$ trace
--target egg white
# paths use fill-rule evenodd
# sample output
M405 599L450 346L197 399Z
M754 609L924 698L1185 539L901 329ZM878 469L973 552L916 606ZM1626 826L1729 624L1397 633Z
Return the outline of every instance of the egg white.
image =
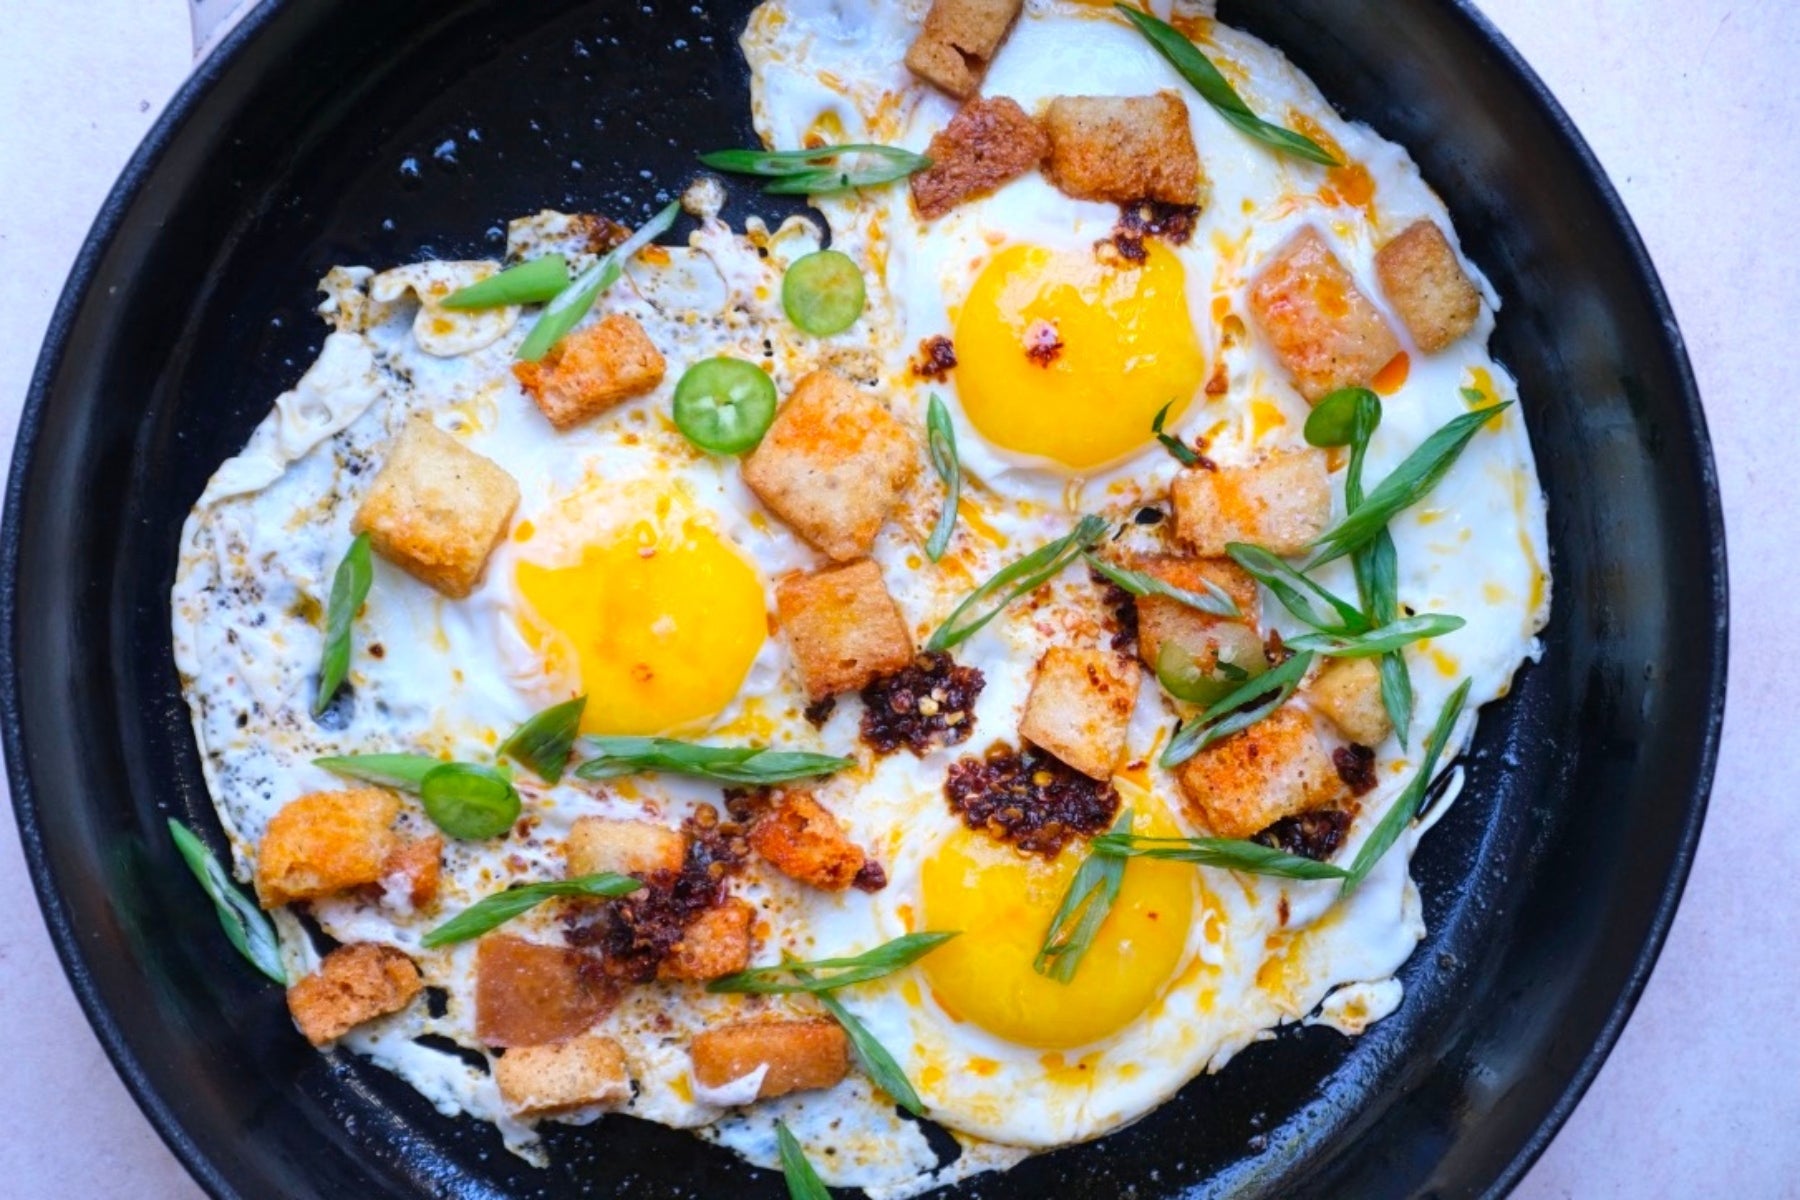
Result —
M976 582L1096 508L1117 515L1163 499L1177 464L1155 446L1085 476L987 444L958 411L954 381L920 381L907 364L921 339L944 333L983 263L1008 244L1085 248L1112 230L1117 209L1068 199L1032 173L927 225L913 216L903 186L821 199L827 230L801 219L734 232L717 220L717 188L689 193L706 218L688 245L645 253L598 307L635 316L670 359L669 379L653 393L569 432L555 432L512 380L509 363L527 324L516 309L456 314L436 302L497 263L421 263L385 272L340 267L325 278L322 314L336 325L317 361L209 485L185 528L174 596L174 646L207 778L244 875L270 816L295 796L342 782L310 764L317 755L408 749L481 759L522 719L560 697L521 632L515 567L589 546L645 496L663 496L737 545L766 584L819 560L747 492L734 462L699 454L672 428L668 395L686 364L720 353L768 363L780 391L819 365L876 386L916 430L933 391L951 402L973 519L962 522L945 569L929 570L921 551L942 495L928 471L878 537L873 556L920 642ZM1407 861L1421 830L1409 831L1347 903L1333 886L1195 871L1196 916L1178 972L1141 1016L1100 1042L1061 1053L1079 1075L954 1017L900 976L843 996L919 1085L931 1114L958 1134L961 1157L942 1167L923 1136L855 1071L838 1087L738 1109L710 1102L689 1076L685 1034L733 1015L806 1005L655 983L635 990L598 1026L627 1045L637 1089L625 1113L698 1132L766 1167L776 1163L773 1121L786 1120L829 1182L897 1198L1120 1127L1281 1024L1305 1019L1357 1033L1401 1002L1395 973L1425 932ZM1370 173L1376 198L1367 210L1321 196L1323 170L1269 153L1228 127L1127 27L1096 5L1031 0L982 89L1033 108L1057 94L1139 94L1166 86L1183 94L1213 196L1180 256L1203 353L1230 371L1226 396L1195 399L1175 433L1207 436L1209 456L1228 465L1299 443L1306 408L1256 335L1228 336L1213 314L1218 300L1241 320L1255 267L1303 224L1318 228L1372 299L1374 249L1414 218L1450 219L1403 150L1341 117L1277 51L1215 23L1208 48L1257 111L1305 114ZM1415 770L1422 736L1459 678L1472 678L1471 701L1450 742L1467 744L1480 703L1504 695L1549 611L1545 516L1524 424L1515 407L1477 438L1426 503L1393 521L1404 604L1463 615L1468 626L1411 655L1418 713L1408 738L1376 748L1384 773L1340 855L1349 857ZM948 763L1015 734L1038 655L1054 644L1093 645L1101 633L1084 573L1075 570L959 647L958 658L985 673L971 742L923 756L867 757L817 793L890 874L884 892L820 894L753 865L736 885L768 931L758 961L857 953L918 926L921 865L958 827L942 796ZM389 436L421 412L514 475L537 537L503 541L470 598L453 603L380 561L362 622L351 676L355 714L340 728L307 716L321 640L319 613L356 504ZM754 120L768 145L791 148L818 132L921 149L956 107L900 66L925 5L769 0L752 17L741 42L752 67ZM441 1109L494 1121L513 1150L542 1161L532 1125L509 1117L488 1074L415 1040L432 1033L474 1048L472 945L425 953L418 940L435 921L388 900L340 898L312 906L331 936L401 946L451 998L442 1017L415 1007L352 1032L344 1043L405 1077ZM718 798L718 789L666 777L546 787L521 778L531 833L498 846L451 841L446 848L442 914L516 881L558 875L561 839L579 815L646 816L672 823ZM1498 300L1470 263L1489 303L1475 331L1439 355L1412 354L1407 381L1387 396L1366 472L1375 481L1466 404L1458 390L1481 380L1492 399L1517 399L1514 384L1485 349ZM848 701L818 730L799 718L803 700L788 649L771 636L709 735L856 755L858 706ZM781 272L826 239L865 265L870 305L851 329L823 340L798 334L780 312ZM588 255L578 222L549 212L512 224L508 249ZM1156 687L1146 684L1132 723L1129 758L1150 758L1172 715ZM297 921L279 915L285 955L297 975L317 958ZM1146 765L1141 782L1189 833L1167 773ZM508 931L555 940L555 913L540 909ZM1353 594L1342 562L1321 578ZM1264 624L1300 632L1273 604ZM975 1057L1000 1065L983 1077L963 1069Z

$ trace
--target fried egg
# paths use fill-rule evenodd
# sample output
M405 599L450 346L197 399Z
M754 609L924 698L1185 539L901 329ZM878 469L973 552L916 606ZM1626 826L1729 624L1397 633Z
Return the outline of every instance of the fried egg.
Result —
M617 1112L693 1131L766 1168L777 1165L776 1121L791 1129L827 1182L895 1200L1121 1128L1282 1025L1305 1021L1356 1034L1403 1002L1396 974L1425 932L1407 861L1424 827L1409 829L1357 890L1133 858L1077 974L1058 983L1034 964L1084 853L1027 854L971 825L945 801L949 764L1017 736L1038 661L1050 648L1095 645L1109 633L1083 569L1067 570L955 649L982 677L968 741L917 753L873 754L859 738L860 700L812 713L773 601L781 579L822 565L817 552L756 500L735 459L704 454L675 428L670 393L687 365L724 354L762 366L781 395L821 366L875 391L916 431L934 394L948 405L965 479L956 535L940 563L923 553L944 493L928 471L904 494L870 551L917 645L983 580L1094 511L1107 515L1128 547L1154 548L1159 529L1130 524L1141 508L1163 509L1178 466L1151 431L1155 418L1226 468L1300 446L1308 407L1248 320L1251 278L1299 230L1317 231L1372 297L1377 246L1416 218L1451 223L1404 150L1338 114L1276 50L1203 16L1184 23L1251 105L1335 149L1345 165L1330 170L1273 154L1227 125L1109 6L1030 0L982 85L1034 112L1059 95L1181 94L1210 190L1185 239L1146 238L1140 263L1096 253L1122 221L1119 207L1069 198L1034 171L925 222L901 185L817 197L821 219L725 226L714 180L686 194L699 226L685 244L644 249L589 316L631 315L669 360L668 378L650 392L562 433L546 422L510 370L533 314L514 306L467 313L442 301L502 264L452 261L334 269L321 284L330 332L317 360L206 488L184 530L173 596L174 646L206 777L244 878L273 815L299 794L343 786L315 757L400 750L485 762L516 726L550 704L585 694L581 732L779 746L854 758L811 790L886 873L883 889L819 892L750 860L731 890L755 908L756 964L860 954L908 932L959 931L915 966L839 995L893 1057L959 1149L948 1159L857 1069L832 1088L759 1101L699 1084L685 1045L691 1034L746 1015L818 1012L807 998L716 995L695 984L654 982L626 990L592 1028L626 1046L634 1088ZM1504 695L1549 613L1545 510L1518 407L1491 420L1427 499L1391 522L1408 609L1461 614L1466 626L1408 651L1417 697L1414 726L1376 748L1380 777L1339 853L1351 857L1419 768L1425 731L1461 678L1473 681L1450 750L1472 738L1477 705ZM392 889L316 900L309 914L330 938L397 946L446 997L356 1027L340 1043L403 1076L443 1111L494 1122L513 1151L543 1163L535 1124L509 1112L491 1072L432 1044L445 1037L488 1061L475 1027L476 943L426 950L420 939L446 916L510 885L560 877L570 826L587 815L677 824L722 801L718 786L662 774L548 784L520 770L523 819L503 840L446 840L438 902L419 912ZM391 438L420 415L511 474L521 499L474 592L454 602L382 560L359 620L347 694L317 719L310 714L333 570L351 538L351 518ZM921 151L957 108L903 67L923 5L766 0L743 32L756 130L771 148L874 141ZM1486 348L1499 300L1466 260L1485 302L1473 332L1440 353L1402 352L1373 383L1384 403L1366 474L1379 480L1448 419L1517 391ZM1116 786L1139 834L1201 836L1172 776L1156 764L1175 711L1149 678L1138 693ZM814 338L785 320L779 295L787 265L828 243L863 269L868 306L844 332ZM577 269L593 260L589 222L549 211L511 224L509 260L562 251ZM275 914L291 976L316 969L320 956L297 917ZM565 913L552 903L512 920L505 932L557 945ZM954 347L954 368L923 369L920 348L938 338ZM1306 630L1271 601L1260 624L1290 637ZM1342 560L1317 575L1341 595L1357 591ZM1333 517L1344 515L1341 473L1333 476ZM413 804L403 829L432 832Z

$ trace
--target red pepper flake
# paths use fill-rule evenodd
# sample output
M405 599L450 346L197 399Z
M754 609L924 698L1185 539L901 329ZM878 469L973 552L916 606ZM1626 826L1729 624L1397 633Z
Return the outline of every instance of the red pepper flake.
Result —
M803 716L815 729L820 728L828 721L835 709L837 701L835 696L827 696L808 705L803 711Z
M958 363L951 340L943 335L935 335L921 341L919 349L919 359L911 364L911 372L919 378L943 382Z
M886 755L904 746L920 757L941 746L957 745L971 737L974 724L973 707L986 682L981 671L957 664L946 652L925 652L900 671L871 682L860 693L865 706L860 729L861 739L878 752Z
M648 982L656 977L658 967L681 940L688 926L703 913L728 901L727 879L739 869L750 851L741 825L720 820L717 810L704 804L683 824L689 840L686 858L679 871L658 871L640 877L647 886L626 896L599 903L575 902L563 924L569 945L601 951L601 970L610 978L624 982Z
M1199 211L1198 206L1180 205L1148 200L1144 200L1122 206L1119 220L1110 236L1099 244L1101 248L1109 248L1129 264L1140 264L1146 260L1148 252L1144 244L1148 238L1158 238L1172 245L1186 245L1194 232Z
M1357 743L1353 743L1336 748L1332 754L1332 760L1340 779L1357 797L1366 794L1376 786L1375 755L1371 748Z
M1111 648L1122 653L1136 654L1139 634L1138 613L1135 597L1096 571L1090 570L1090 579L1100 588L1102 601L1110 615L1113 631L1110 640Z
M1109 782L1096 781L1030 746L1019 752L999 742L982 758L966 757L951 765L944 789L952 810L960 814L966 825L1026 852L1053 859L1070 839L1095 835L1110 826L1120 806L1120 796Z
M1059 357L1064 345L1054 324L1040 319L1032 322L1025 334L1025 352L1028 359L1036 366L1047 368Z
M1328 861L1340 845L1351 821L1351 814L1347 811L1334 809L1302 813L1280 820L1252 837L1253 841L1286 853L1319 861Z
M853 881L851 885L863 892L872 893L882 890L888 883L886 872L880 863L873 859L866 859Z

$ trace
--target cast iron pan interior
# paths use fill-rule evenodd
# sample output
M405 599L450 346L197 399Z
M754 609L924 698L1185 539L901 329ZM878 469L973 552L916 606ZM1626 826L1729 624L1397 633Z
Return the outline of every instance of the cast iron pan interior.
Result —
M497 253L505 218L549 205L639 216L689 179L696 150L751 142L737 33L748 4L312 0L262 5L185 88L132 162L98 222L55 317L25 415L8 497L4 579L6 750L20 822L49 925L86 1011L138 1101L204 1186L222 1198L777 1195L781 1184L682 1134L622 1119L548 1135L555 1166L543 1173L508 1155L488 1128L439 1116L403 1084L359 1059L316 1056L291 1029L281 997L236 959L173 853L162 824L173 813L214 831L170 655L167 601L180 523L213 467L232 452L320 346L311 285L329 265ZM1431 934L1404 969L1406 1004L1360 1040L1292 1028L1104 1143L1045 1156L970 1190L984 1196L1460 1196L1505 1191L1540 1151L1590 1080L1637 997L1676 904L1702 817L1721 715L1726 639L1724 541L1707 437L1678 332L1626 215L1559 109L1489 26L1450 0L1273 0L1227 6L1224 15L1284 48L1346 112L1410 147L1505 300L1495 349L1517 374L1549 499L1557 601L1545 656L1484 719L1467 791L1417 858ZM772 208L742 189L733 215Z

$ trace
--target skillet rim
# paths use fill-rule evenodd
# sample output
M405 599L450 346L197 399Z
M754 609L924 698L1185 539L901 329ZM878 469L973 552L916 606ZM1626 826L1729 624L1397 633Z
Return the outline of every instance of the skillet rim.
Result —
M54 878L26 760L17 649L20 633L17 584L27 477L42 430L43 416L80 309L130 207L153 178L165 151L246 48L299 0L261 0L194 66L134 151L94 218L48 323L19 420L5 493L4 525L0 529L0 742L23 854L48 932L71 989L113 1068L158 1135L199 1186L216 1200L239 1200L240 1195L200 1147L154 1084L117 1022L89 967L78 930ZM1593 1083L1641 998L1666 940L1690 874L1710 799L1724 723L1728 660L1729 602L1725 529L1717 468L1697 384L1682 333L1643 240L1613 185L1566 111L1518 51L1469 0L1437 0L1492 52L1548 119L1621 239L1637 287L1661 325L1662 343L1680 400L1683 454L1700 482L1700 522L1707 536L1706 567L1713 620L1702 651L1708 683L1704 718L1683 825L1645 938L1618 995L1588 1048L1535 1128L1481 1194L1498 1197L1511 1192L1553 1141Z

